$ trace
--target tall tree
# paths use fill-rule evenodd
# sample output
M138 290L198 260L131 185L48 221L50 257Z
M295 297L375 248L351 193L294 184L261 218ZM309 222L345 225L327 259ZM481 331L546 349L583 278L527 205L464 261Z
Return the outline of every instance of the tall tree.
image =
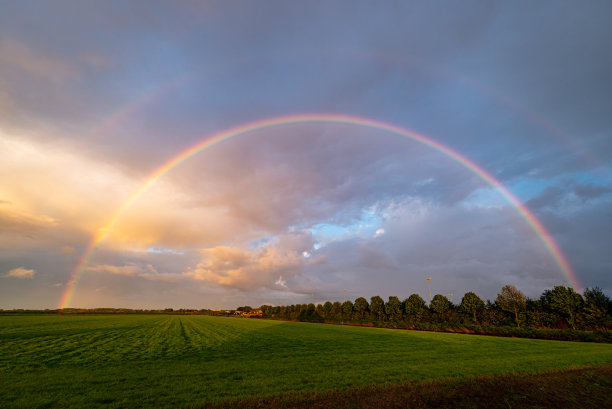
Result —
M550 293L550 299L551 307L564 315L566 314L568 318L570 326L574 329L576 328L576 314L582 307L584 302L581 296L570 287L560 286L554 286Z
M262 312L262 316L267 317L271 315L272 306L268 305L262 305L261 304L260 309Z
M398 297L394 296L390 296L387 303L385 305L385 312L389 319L393 321L399 321L401 317L401 303Z
M297 320L301 321L314 322L322 322L323 318L317 313L315 305L311 303L306 306L306 308L302 308L300 312L297 317Z
M324 318L328 319L332 317L331 313L333 306L333 305L330 301L326 301L323 306L324 316Z
M322 304L317 304L316 308L315 309L319 316L324 317L325 315L324 309Z
M450 302L446 296L440 294L436 294L432 299L430 307L435 313L439 314L441 319L443 319L446 312L450 310L451 306Z
M383 299L379 296L372 296L370 302L370 310L373 315L379 319L383 319L384 313L384 303Z
M520 327L519 313L525 309L526 305L526 298L524 294L513 285L505 285L502 289L501 293L498 294L496 302L501 309L505 311L510 312L514 314L517 327Z
M477 312L484 310L484 301L473 292L467 292L463 297L459 309L464 312L472 315L475 323L478 323L477 316Z
M422 320L426 307L425 301L417 294L413 294L408 297L404 302L404 311L409 318L414 322L418 322Z
M609 297L605 295L600 287L597 286L592 288L586 288L584 292L584 297L587 304L593 305L607 312L611 311L612 303Z
M331 316L335 319L341 318L342 310L342 304L338 301L332 303Z
M584 292L584 296L586 304L584 310L585 318L589 327L594 328L605 328L606 323L608 320L608 315L611 310L612 312L612 303L609 298L603 293L602 289L598 287L591 288L593 289L586 288Z
M360 314L360 319L363 319L364 314L366 310L367 310L369 305L367 301L364 297L360 297L355 300L354 307L355 311Z
M343 315L347 318L350 318L353 312L353 303L349 300L347 300L343 302L342 307L342 311Z

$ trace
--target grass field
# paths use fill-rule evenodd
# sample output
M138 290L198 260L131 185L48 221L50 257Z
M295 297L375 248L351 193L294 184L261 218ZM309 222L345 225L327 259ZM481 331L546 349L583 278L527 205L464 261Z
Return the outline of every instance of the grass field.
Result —
M53 316L0 316L0 407L22 408L49 407L65 408L72 407L197 407L238 398L263 398L292 392L333 390L377 384L399 384L405 381L520 371L533 371L612 362L612 345L424 332L247 319L168 315Z

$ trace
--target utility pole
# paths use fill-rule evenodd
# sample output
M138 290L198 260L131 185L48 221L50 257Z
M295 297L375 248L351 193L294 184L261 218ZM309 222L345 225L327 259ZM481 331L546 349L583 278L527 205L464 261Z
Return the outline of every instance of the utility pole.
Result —
M432 300L431 291L430 281L432 278L430 277L428 278L426 278L428 282L429 294L430 302L430 304Z
M346 302L346 294L347 290L345 288L344 290L344 302Z

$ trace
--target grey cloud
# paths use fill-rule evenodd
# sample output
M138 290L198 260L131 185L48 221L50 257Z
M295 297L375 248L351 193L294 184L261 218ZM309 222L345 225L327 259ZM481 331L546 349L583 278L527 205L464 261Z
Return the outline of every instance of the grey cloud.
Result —
M559 201L563 198L565 194L564 190L554 186L550 186L545 189L540 195L534 198L527 201L526 204L527 207L532 210L537 210L543 207L554 206L558 205Z
M383 296L394 295L405 297L415 292L426 296L426 277L433 277L434 292L462 294L468 291L475 291L485 298L493 299L502 286L509 283L519 286L531 297L537 297L544 287L566 283L566 279L535 233L530 228L524 229L525 222L511 209L474 209L467 213L459 207L442 209L423 208L421 212L413 206L403 206L385 225L386 234L373 239L355 239L334 243L318 251L326 254L327 262L320 265L307 267L304 275L312 277L310 282L301 281L303 293L320 292L330 296L334 294L337 299L343 288L348 288L354 294L370 296L378 294Z
M580 197L586 199L585 200L598 198L611 192L612 192L612 187L608 186L601 186L590 184L578 184L574 186L574 193Z

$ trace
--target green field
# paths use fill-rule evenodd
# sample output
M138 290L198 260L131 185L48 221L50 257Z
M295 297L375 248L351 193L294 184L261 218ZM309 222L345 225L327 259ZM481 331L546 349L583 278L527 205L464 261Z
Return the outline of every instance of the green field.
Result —
M48 407L198 407L211 402L220 402L239 397L265 397L291 392L328 390L384 383L395 384L407 381L443 377L551 369L612 362L612 345L604 344L494 337L248 319L169 315L119 315L115 316L53 315L49 316L0 316L0 407L21 408Z

